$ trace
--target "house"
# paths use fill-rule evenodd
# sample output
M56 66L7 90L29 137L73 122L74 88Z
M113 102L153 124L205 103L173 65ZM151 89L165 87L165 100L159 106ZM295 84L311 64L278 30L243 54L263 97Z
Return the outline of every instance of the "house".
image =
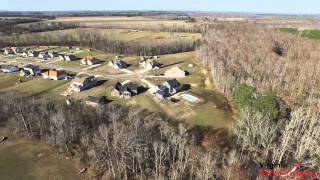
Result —
M182 90L183 89L183 85L180 84L176 79L172 79L172 80L165 81L162 85L155 86L152 91L155 96L162 100L163 99L172 95Z
M121 82L117 82L115 86L114 87L114 88L111 93L111 96L114 96L124 98L129 98L138 94L138 85L131 82L124 84L119 83Z
M5 55L14 54L14 51L10 48L6 48L5 47L4 52Z
M175 77L179 78L180 77L184 77L186 76L186 72L178 67L176 66L172 68L166 71L165 70L165 74L164 72L165 76L170 77Z
M49 57L52 58L57 57L58 53L54 51L49 51L48 54Z
M141 60L139 63L139 65L145 68L146 69L150 70L155 69L160 69L158 68L162 65L160 63L152 59L147 59L145 60Z
M98 82L94 76L90 76L84 75L83 74L76 77L72 80L70 84L69 91L80 92L95 86L99 83Z
M108 65L112 67L114 69L122 69L127 67L127 63L121 60L117 59L115 60L113 60L108 63Z
M162 100L166 98L167 96L168 98L168 89L164 86L159 85L155 87L154 92L155 96Z
M22 53L23 52L23 48L19 47L11 47L11 50L13 51L13 55L14 54Z
M48 52L40 52L38 56L40 58L46 60L49 58Z
M73 55L59 55L60 60L67 61L71 61L76 60L76 57Z
M27 52L29 58L30 57L36 57L40 54L36 51L31 50Z
M6 73L10 73L19 71L19 68L15 66L9 65L2 65L1 68L2 71Z
M67 74L66 72L61 70L57 70L53 69L54 70L49 70L43 73L42 74L43 78L53 80L62 80L66 78Z
M27 71L32 75L37 75L41 74L41 70L40 70L39 66L31 65L33 64L29 64L27 65L22 68L26 71Z
M168 89L168 93L172 95L182 90L183 86L175 79L173 79L171 80L166 81L163 83L163 87L164 86Z
M100 62L97 58L90 56L88 56L82 59L81 60L81 64L86 65L90 65L99 64Z
M105 96L97 97L92 96L88 96L85 101L86 105L93 107L96 107L104 105L107 103L107 100Z
M22 57L28 57L28 53L29 52L25 51L22 53Z

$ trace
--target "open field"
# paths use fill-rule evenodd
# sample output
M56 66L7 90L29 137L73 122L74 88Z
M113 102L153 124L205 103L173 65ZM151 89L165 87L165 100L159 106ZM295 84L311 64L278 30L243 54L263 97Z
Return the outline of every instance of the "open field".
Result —
M290 33L296 35L300 35L298 36L314 39L320 39L320 30L315 29L311 30L300 30L296 28L280 28L278 29L282 32Z
M66 160L63 156L59 156L52 148L45 144L35 141L28 140L28 139L11 134L8 130L0 129L0 134L5 135L9 137L5 142L1 142L0 149L0 169L1 179L4 180L20 179L29 180L55 179L64 180L83 180L88 178L83 175L79 174L79 168L73 160Z
M48 36L52 38L51 40L54 40L59 37L64 36L70 35L76 37L78 36L79 32L93 33L97 33L105 37L112 39L126 41L147 40L155 40L166 39L177 38L195 40L201 38L201 34L200 33L196 33L174 32L164 32L142 31L135 31L124 29L105 29L83 28L78 28L76 29L60 30L54 31L37 33L22 35L21 39L22 38L27 37L33 37L34 35L45 36L43 37Z

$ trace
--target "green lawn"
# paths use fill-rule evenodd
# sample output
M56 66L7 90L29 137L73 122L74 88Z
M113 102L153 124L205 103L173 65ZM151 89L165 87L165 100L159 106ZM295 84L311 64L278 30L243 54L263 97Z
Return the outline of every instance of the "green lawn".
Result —
M279 28L280 31L283 32L289 33L301 36L301 37L305 37L313 39L320 39L320 30L306 30L300 31L296 28Z
M12 134L8 131L0 128L0 133L9 137L7 141L1 143L0 150L0 169L1 179L6 180L20 179L27 180L57 179L66 180L74 180L89 179L78 172L80 168L76 164L73 160L67 160L62 156L60 156L53 151L52 148L45 144L40 142L28 140L25 138L16 136Z

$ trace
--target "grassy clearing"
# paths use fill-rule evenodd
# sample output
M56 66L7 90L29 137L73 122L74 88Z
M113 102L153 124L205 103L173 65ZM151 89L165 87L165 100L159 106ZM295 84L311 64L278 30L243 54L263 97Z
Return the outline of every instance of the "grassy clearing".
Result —
M53 89L69 82L70 81L52 81L44 79L41 77L35 77L28 81L3 89L5 91L16 91L24 94L25 95L34 96L42 94L47 92Z
M320 39L320 30L306 30L300 31L296 28L280 28L278 29L282 32L289 33L301 36L301 37L305 37L313 39Z
M12 134L8 131L0 128L0 134L3 135L9 136L9 139L1 144L0 149L0 169L1 179L6 180L18 179L31 180L52 179L71 180L76 179L74 180L89 179L86 177L78 173L79 169L72 160L65 160L62 156L58 156L50 147L42 143L35 141L28 140L24 138L16 136Z
M175 38L186 39L195 40L201 38L201 34L199 33L179 33L164 32L142 31L135 31L119 29L105 29L83 28L78 28L76 29L61 30L46 32L28 34L25 36L32 36L33 34L37 34L46 37L46 36L50 36L54 41L58 41L61 36L74 35L76 38L79 31L84 31L89 32L98 33L106 37L113 38L111 39L126 41L128 42L138 40L149 40L170 39Z

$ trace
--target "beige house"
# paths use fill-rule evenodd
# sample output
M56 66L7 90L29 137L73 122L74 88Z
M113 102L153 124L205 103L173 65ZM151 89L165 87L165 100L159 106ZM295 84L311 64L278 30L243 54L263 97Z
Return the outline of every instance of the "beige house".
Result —
M165 76L170 77L174 77L178 78L180 77L184 77L186 76L186 72L180 68L176 66L166 71L165 72Z
M99 64L100 62L97 58L90 56L86 56L88 57L82 58L80 63L84 65L90 65Z
M85 75L81 74L83 75L79 75L72 80L70 84L69 90L67 91L80 92L89 89L97 85L98 83L98 82L94 76L89 76Z
M65 79L65 78L67 75L65 71L57 70L49 70L43 73L42 74L43 78L48 79L58 80L62 80Z

